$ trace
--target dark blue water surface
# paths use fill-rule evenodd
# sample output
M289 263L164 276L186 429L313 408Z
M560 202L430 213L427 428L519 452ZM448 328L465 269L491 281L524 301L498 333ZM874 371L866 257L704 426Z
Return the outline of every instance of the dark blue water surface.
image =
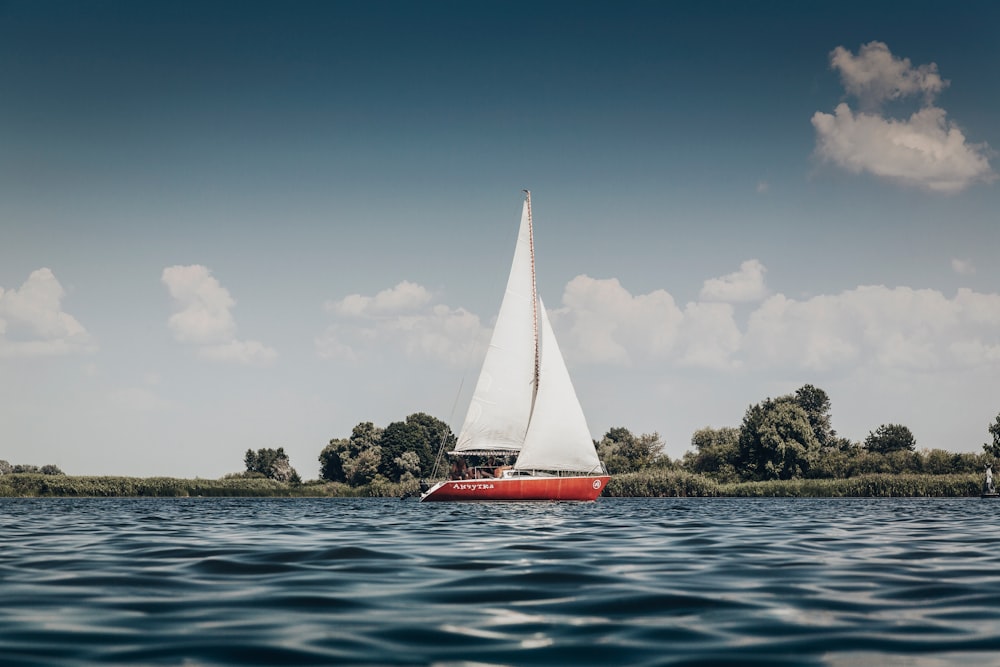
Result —
M344 664L607 665L755 664L910 665L1000 664L1000 502L975 499L764 499L600 499L595 503L421 504L411 501L371 499L0 499L0 663L14 665Z

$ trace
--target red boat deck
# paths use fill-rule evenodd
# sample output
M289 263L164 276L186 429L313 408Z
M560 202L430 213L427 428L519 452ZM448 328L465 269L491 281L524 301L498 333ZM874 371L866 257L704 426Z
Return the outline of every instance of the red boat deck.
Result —
M610 479L606 474L593 476L553 477L524 477L445 481L437 484L421 497L421 501L593 501L599 496Z

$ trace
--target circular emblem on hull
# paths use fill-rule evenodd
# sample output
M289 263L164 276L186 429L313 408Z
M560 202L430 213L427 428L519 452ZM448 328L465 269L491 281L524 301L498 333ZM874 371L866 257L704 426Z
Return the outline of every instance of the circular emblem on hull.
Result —
M595 489L599 489L601 485L601 481L598 479L593 481L593 488Z

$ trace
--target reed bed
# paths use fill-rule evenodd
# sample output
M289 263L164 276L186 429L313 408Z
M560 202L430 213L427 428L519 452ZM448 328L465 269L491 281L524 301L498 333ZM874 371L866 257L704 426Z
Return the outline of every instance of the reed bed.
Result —
M608 485L605 495L615 497L879 497L966 497L980 495L982 480L978 474L956 474L940 475L918 474L869 474L843 479L802 479L747 482L720 484L700 475L676 471L657 470L632 473L615 476Z
M9 497L196 497L200 496L257 497L296 496L303 487L297 487L267 479L223 479L219 480L170 478L164 477L143 478L110 476L81 476L22 474L11 474L0 477L0 496Z
M610 497L960 497L978 496L983 482L978 474L929 475L925 474L869 474L843 479L807 479L748 482L721 484L704 476L683 471L658 469L617 475L612 478L603 495ZM261 478L230 478L217 480L158 477L149 478L101 476L74 476L19 473L0 476L0 497L401 497L418 495L417 480L394 483L378 478L368 485L355 487L339 483L309 482L298 486Z

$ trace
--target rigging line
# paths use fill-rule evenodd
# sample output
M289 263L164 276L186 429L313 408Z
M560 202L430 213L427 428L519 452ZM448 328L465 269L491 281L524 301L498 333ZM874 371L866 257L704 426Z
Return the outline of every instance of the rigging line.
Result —
M540 357L538 323L538 301L536 281L535 259L533 235L533 226L531 202L531 194L529 190L525 189L523 191L526 195L526 204L528 220L529 246L531 273L532 306L533 320L534 350L534 376L535 392L537 393L540 369Z

